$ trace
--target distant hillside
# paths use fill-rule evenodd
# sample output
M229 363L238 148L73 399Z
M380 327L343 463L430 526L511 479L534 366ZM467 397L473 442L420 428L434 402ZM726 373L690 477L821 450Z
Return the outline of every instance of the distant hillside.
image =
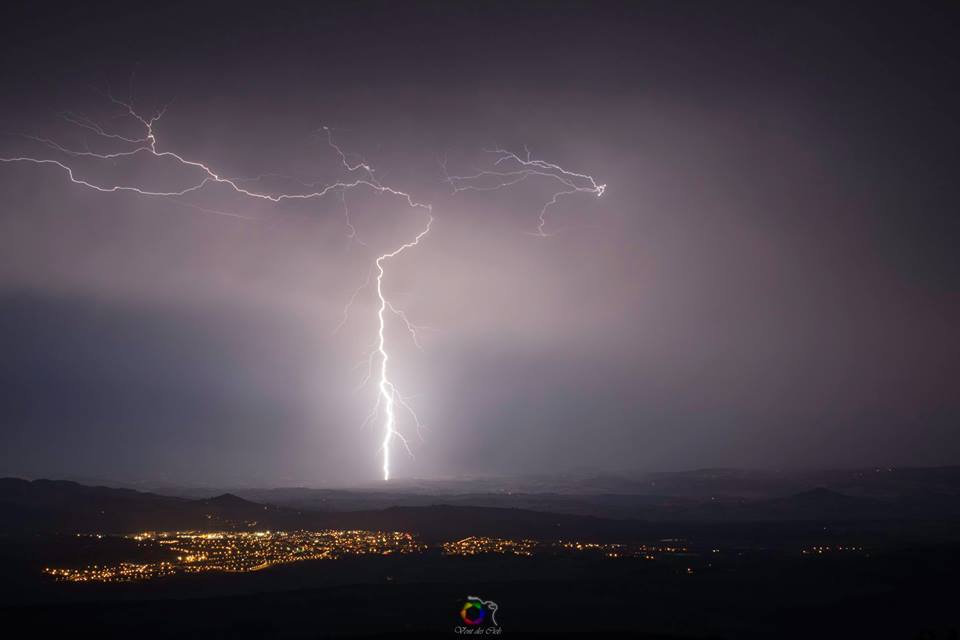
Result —
M0 533L136 532L145 530L298 529L341 528L412 531L434 541L475 535L552 538L575 536L602 539L630 537L640 532L642 524L574 515L562 515L503 508L480 508L437 505L421 507L397 507L380 510L327 513L303 511L255 503L230 494L199 500L170 497L124 489L85 486L72 482L0 478Z
M9 533L46 532L125 532L164 528L177 529L231 528L268 517L275 517L284 510L243 500L235 496L224 496L203 500L192 500L124 489L85 486L73 482L42 480L29 481L4 477L0 482L0 531Z
M684 525L745 525L751 523L813 523L960 519L960 502L952 496L929 492L887 499L849 495L822 487L774 498L754 500L726 497L703 499L627 495L487 494L416 496L415 504L352 510L316 510L302 505L310 503L311 490L297 490L299 506L275 506L228 493L209 498L191 499L116 488L84 486L73 482L0 478L0 534L97 532L120 533L153 530L296 529L349 528L411 531L433 540L450 539L472 535L619 540L673 534ZM389 501L388 494L378 494L377 501ZM337 498L349 501L349 492ZM268 493L282 498L283 491Z
M469 507L493 507L660 522L717 522L888 519L960 519L960 467L923 468L850 470L785 473L728 469L706 469L694 471L649 474L633 479L612 475L548 480L540 478L534 484L505 478L498 489L489 480L474 487L465 481L401 483L365 489L324 489L292 488L236 490L244 499L308 511L375 511L393 506L420 507L441 504Z

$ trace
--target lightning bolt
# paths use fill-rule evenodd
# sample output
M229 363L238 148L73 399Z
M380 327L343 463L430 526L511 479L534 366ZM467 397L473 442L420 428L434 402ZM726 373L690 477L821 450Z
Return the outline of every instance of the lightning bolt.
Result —
M390 444L395 437L400 439L409 453L409 446L406 439L396 428L395 406L398 402L409 410L405 402L390 379L388 373L389 356L386 349L385 330L385 311L391 306L384 295L382 284L385 273L384 266L385 261L394 258L406 250L415 246L429 232L433 221L431 216L424 227L413 240L388 253L383 254L376 259L375 264L377 269L376 292L380 302L378 313L379 324L377 350L380 355L380 373L378 386L379 400L383 402L385 418L384 435L381 446L383 455L383 474L385 482L390 479ZM419 421L413 413L416 422L419 430Z
M165 113L166 107L148 118L141 115L130 102L121 101L108 94L109 100L142 128L142 137L131 137L108 131L92 119L70 112L61 114L62 120L92 133L102 142L132 147L106 153L68 147L48 138L36 136L23 136L61 155L63 159L27 156L0 157L1 163L25 163L60 168L73 184L105 193L129 192L142 196L168 198L176 204L204 213L247 219L254 219L236 213L205 208L179 199L211 185L223 186L242 196L277 203L286 200L313 200L338 192L341 198L348 237L364 247L352 222L345 194L347 190L363 187L400 198L411 208L425 212L427 221L413 239L377 257L365 282L350 298L344 310L344 316L337 329L346 322L349 310L360 291L370 285L370 275L376 270L375 289L379 303L377 311L378 325L376 347L368 360L370 367L368 379L372 373L374 356L380 359L377 400L366 422L375 419L381 409L384 417L381 445L383 478L390 480L391 443L397 438L412 455L407 439L398 428L397 407L403 408L411 417L419 435L422 427L420 420L389 376L388 364L390 359L386 336L386 314L388 310L402 321L416 345L420 346L416 325L411 323L404 312L393 305L384 293L383 281L387 262L419 244L429 232L434 221L431 205L415 201L409 193L383 185L375 176L373 168L362 159L354 162L334 141L332 131L327 127L322 128L328 145L334 150L347 173L359 177L323 185L303 185L309 189L298 193L269 193L245 187L242 183L259 181L263 176L247 180L225 177L205 163L187 158L173 151L159 150L155 127ZM79 177L75 168L66 158L113 161L147 154L161 160L173 162L197 172L196 180L179 189L160 191L129 184L101 184Z
M476 191L490 191L499 190L522 182L532 177L543 177L560 183L559 187L539 211L535 236L546 237L553 234L545 232L548 210L558 202L561 197L578 193L588 193L602 198L607 185L598 183L592 176L568 170L556 164L542 160L533 159L528 148L524 147L524 158L517 154L500 148L483 149L494 156L493 167L489 169L479 170L473 174L460 176L447 174L445 162L441 163L445 176L445 180L451 187L454 193L471 190Z

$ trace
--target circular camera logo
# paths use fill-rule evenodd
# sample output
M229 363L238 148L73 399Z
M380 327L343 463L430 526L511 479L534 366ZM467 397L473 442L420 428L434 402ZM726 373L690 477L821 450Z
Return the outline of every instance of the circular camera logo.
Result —
M478 627L482 625L488 625L499 626L496 620L495 614L498 608L497 603L474 596L468 596L460 611L460 616L464 623L472 627Z
M469 625L477 625L482 624L487 615L486 610L482 603L477 601L469 600L462 607L460 615L464 622Z

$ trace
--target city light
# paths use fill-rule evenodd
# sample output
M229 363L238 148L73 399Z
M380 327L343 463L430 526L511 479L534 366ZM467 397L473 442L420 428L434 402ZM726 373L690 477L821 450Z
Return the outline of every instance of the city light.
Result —
M275 565L310 560L334 559L349 555L382 555L403 554L421 551L426 547L415 541L411 533L387 532L324 530L287 532L281 531L234 532L204 533L200 532L142 533L123 537L137 542L138 546L165 550L177 556L160 561L143 563L122 562L110 565L90 565L80 568L45 568L43 572L61 581L78 582L125 582L152 579L179 573L223 572L248 572L261 570Z
M172 575L212 572L239 573L258 571L277 565L312 560L333 560L349 556L392 556L432 552L449 557L481 556L494 554L525 557L537 555L592 555L597 557L653 560L662 554L687 554L689 549L673 542L667 545L604 543L567 540L544 541L531 539L514 539L474 536L429 546L407 532L383 532L356 530L323 530L319 531L291 531L213 532L186 531L170 532L144 532L116 537L135 542L139 548L166 556L151 562L122 561L112 564L92 564L76 568L46 567L43 572L61 582L127 582L148 580ZM89 536L98 540L113 537L98 533Z

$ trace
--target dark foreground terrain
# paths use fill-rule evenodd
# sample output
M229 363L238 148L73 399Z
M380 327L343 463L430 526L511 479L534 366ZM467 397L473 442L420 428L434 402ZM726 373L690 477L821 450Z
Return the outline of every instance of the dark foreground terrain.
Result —
M531 558L495 556L459 558L440 557L362 558L310 562L252 574L185 576L136 585L49 585L42 603L5 606L1 612L7 625L22 624L42 638L96 632L99 637L214 638L312 638L333 635L420 634L454 635L460 605L468 594L499 602L498 621L505 634L593 631L644 633L650 637L779 638L953 638L957 628L956 579L960 564L960 546L900 551L871 557L802 558L760 553L725 558L710 567L697 563L691 575L680 562L657 563L634 560Z
M713 522L664 517L658 521L558 514L499 507L431 506L345 512L319 512L264 505L229 496L197 500L61 483L0 481L6 513L0 544L0 615L10 629L23 627L37 637L72 636L174 638L318 638L332 636L454 636L463 623L458 615L467 595L497 602L498 635L557 635L582 632L652 638L859 638L955 639L960 632L957 586L960 573L960 522L954 517L955 497L948 489L927 498L923 513L878 517L878 506L849 500L845 494L813 489L760 503L750 513L768 515L744 520L745 506L734 506L736 516ZM134 583L57 583L42 568L137 560L141 549L120 534L140 528L96 529L93 524L132 522L171 529L188 525L212 531L261 529L268 523L294 528L349 527L410 531L425 545L421 552L386 556L368 554L281 564L255 572L180 574ZM600 553L484 553L466 556L444 553L442 544L467 532L473 535L635 543L677 549L647 557L609 557ZM936 500L951 502L937 518Z

